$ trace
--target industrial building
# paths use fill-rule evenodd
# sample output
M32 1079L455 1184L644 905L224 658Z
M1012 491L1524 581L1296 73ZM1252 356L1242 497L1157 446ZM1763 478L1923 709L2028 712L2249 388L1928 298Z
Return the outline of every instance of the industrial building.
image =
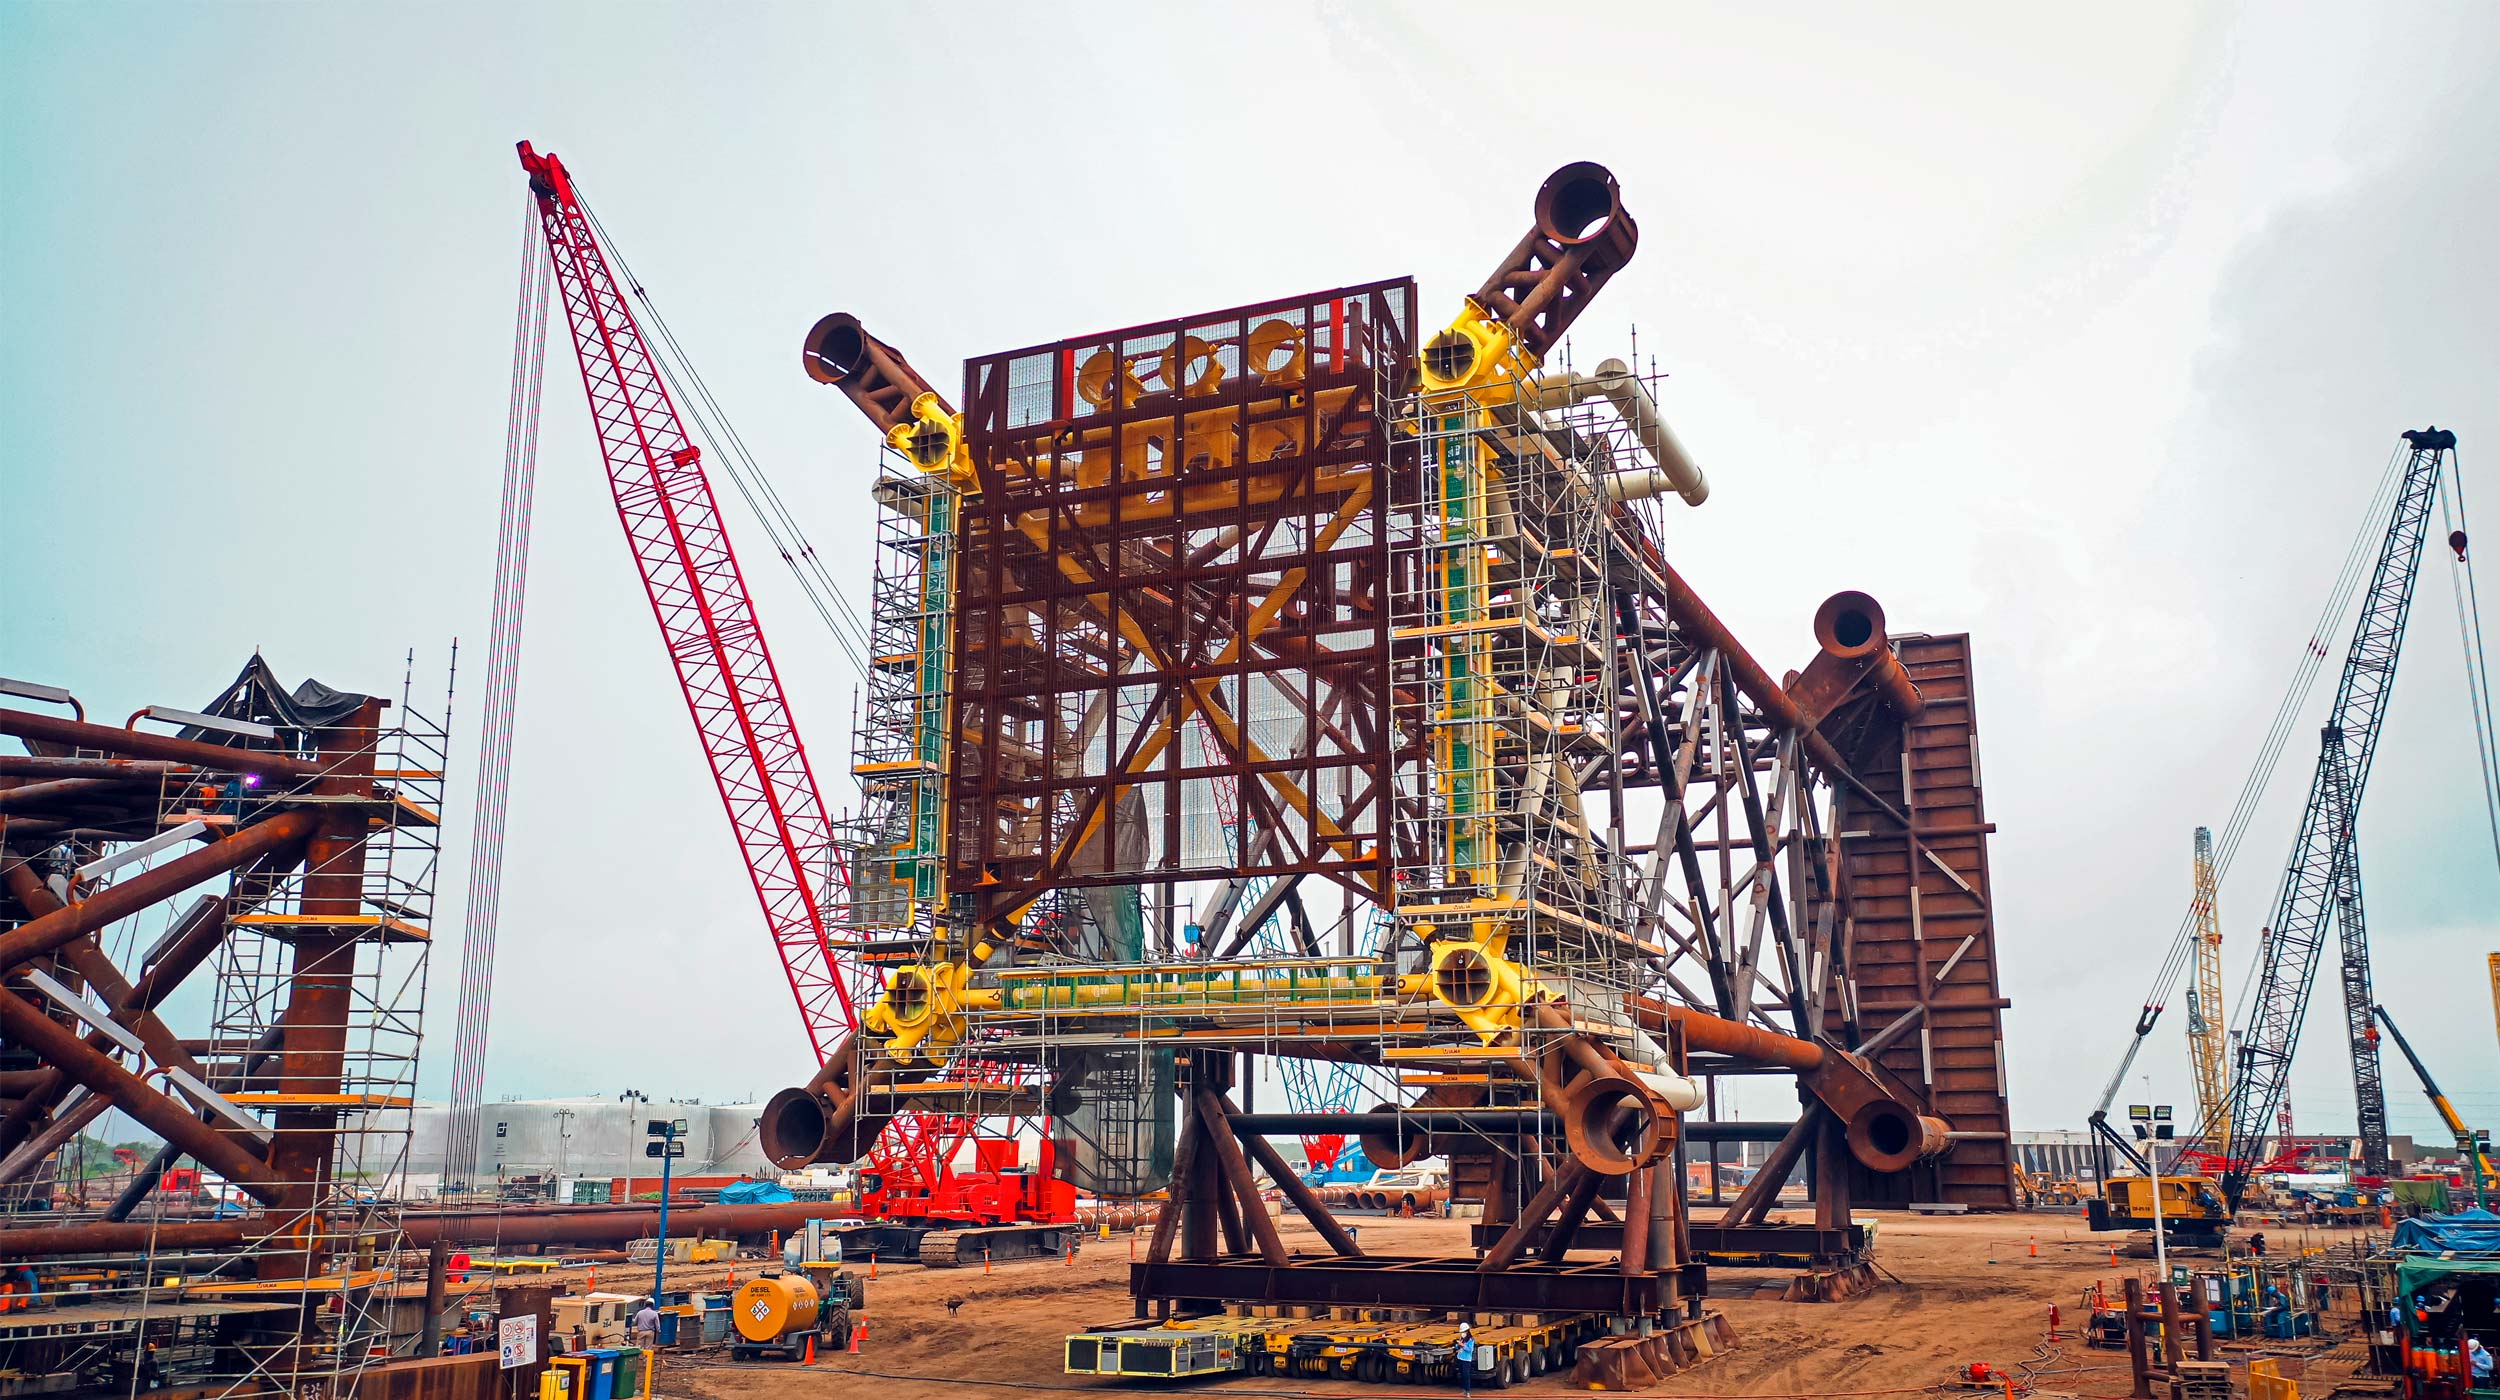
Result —
M558 1180L648 1177L656 1190L658 1167L645 1155L646 1125L653 1117L684 1121L686 1151L674 1170L692 1176L735 1175L769 1179L780 1174L762 1156L755 1137L759 1104L708 1104L668 1100L591 1097L495 1101L482 1105L475 1140L479 1149L474 1162L455 1165L446 1160L452 1139L449 1104L421 1101L410 1111L408 1177L413 1190L425 1195L462 1182L482 1190L504 1180L525 1176Z

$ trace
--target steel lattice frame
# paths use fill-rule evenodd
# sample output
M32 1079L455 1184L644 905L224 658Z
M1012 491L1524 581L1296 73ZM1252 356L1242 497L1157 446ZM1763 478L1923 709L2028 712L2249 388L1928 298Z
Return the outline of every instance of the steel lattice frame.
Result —
M832 847L832 829L707 477L568 175L552 157L536 158L523 147L617 511L811 1044L819 1060L857 1023L852 981L874 992L876 976L852 964L832 940L823 898L806 874Z
M965 438L981 488L964 503L955 612L958 644L947 834L951 889L976 892L976 923L1003 917L1048 889L1217 876L1234 862L1223 843L1188 841L1180 817L1219 778L1236 782L1240 805L1230 844L1275 873L1319 873L1377 894L1386 884L1388 736L1326 721L1341 697L1378 687L1387 635L1376 601L1385 554L1377 523L1387 451L1376 376L1411 352L1411 282L1348 288L968 361ZM1185 764L1178 731L1193 717L1205 721L1219 751L1213 764ZM1347 708L1361 718L1381 709L1369 697Z
M2220 1112L2228 1097L2227 1030L2221 957L2222 934L2218 910L2213 844L2210 829L2198 827L2194 839L2194 862L2195 978L2189 994L2187 1028L2200 1120ZM2228 1154L2227 1140L2220 1149Z
M2449 449L2417 444L2411 451L2342 669L2303 817L2265 935L2268 944L2247 1009L2229 1105L2228 1140L2240 1152L2224 1175L2225 1198L2236 1209L2284 1094L2330 918L2340 922L2348 1044L2352 1054L2366 1172L2383 1175L2387 1168L2386 1114L2372 1014L2368 952L2355 839L2355 821L2384 718L2427 533L2427 522ZM2208 1123L2200 1137L2210 1138L2220 1125Z

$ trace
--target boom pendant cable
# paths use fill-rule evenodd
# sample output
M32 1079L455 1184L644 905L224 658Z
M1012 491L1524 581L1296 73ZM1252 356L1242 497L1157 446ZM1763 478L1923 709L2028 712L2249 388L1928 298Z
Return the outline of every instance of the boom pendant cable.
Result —
M476 1169L504 849L547 328L552 279L535 208L525 201L521 281L516 321L485 699L482 713L477 799L472 829L443 1182L466 1182Z

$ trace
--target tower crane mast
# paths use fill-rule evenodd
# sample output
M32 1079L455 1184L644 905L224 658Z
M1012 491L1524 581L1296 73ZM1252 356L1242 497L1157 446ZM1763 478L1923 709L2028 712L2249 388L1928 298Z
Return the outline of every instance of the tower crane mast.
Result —
M2206 1143L2227 1142L2234 1151L2222 1174L2225 1201L2236 1212L2277 1108L2282 1102L2330 920L2336 925L2365 1174L2384 1174L2389 1168L2386 1111L2375 1032L2362 882L2355 838L2357 816L2384 720L2438 485L2455 449L2455 434L2433 427L2402 434L2409 453L2341 671L2307 802L2274 906L2245 1019L2226 1112L2208 1116L2202 1134Z

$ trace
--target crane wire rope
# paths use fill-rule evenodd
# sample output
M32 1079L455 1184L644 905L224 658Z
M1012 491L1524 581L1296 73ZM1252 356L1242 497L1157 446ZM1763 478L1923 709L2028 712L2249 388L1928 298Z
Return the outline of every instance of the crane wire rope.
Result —
M830 575L815 547L686 354L642 280L636 275L611 234L584 200L582 209L645 314L644 320L656 334L654 359L678 404L730 478L858 677L865 682L870 672L870 631L842 588Z
M2277 706L2215 844L2214 881L2218 893L2243 836L2261 804L2326 659L2333 653L2328 638L2336 632L2366 574L2379 521L2399 489L2407 453L2401 446L2390 455ZM2196 900L2192 897L2144 1000L2133 1037L2099 1102L2098 1111L2105 1114L2170 996L2185 978L2194 958L2197 934Z
M477 787L469 856L443 1181L464 1180L476 1169L500 897L547 332L553 275L534 204L525 202L521 278L516 319L490 631L488 674L482 710Z
M2494 715L2476 582L2473 574L2461 465L2452 451L2445 492L2441 496L2442 522L2448 529L2451 578L2464 656L2464 669L2482 791L2496 863L2500 863L2500 719Z

